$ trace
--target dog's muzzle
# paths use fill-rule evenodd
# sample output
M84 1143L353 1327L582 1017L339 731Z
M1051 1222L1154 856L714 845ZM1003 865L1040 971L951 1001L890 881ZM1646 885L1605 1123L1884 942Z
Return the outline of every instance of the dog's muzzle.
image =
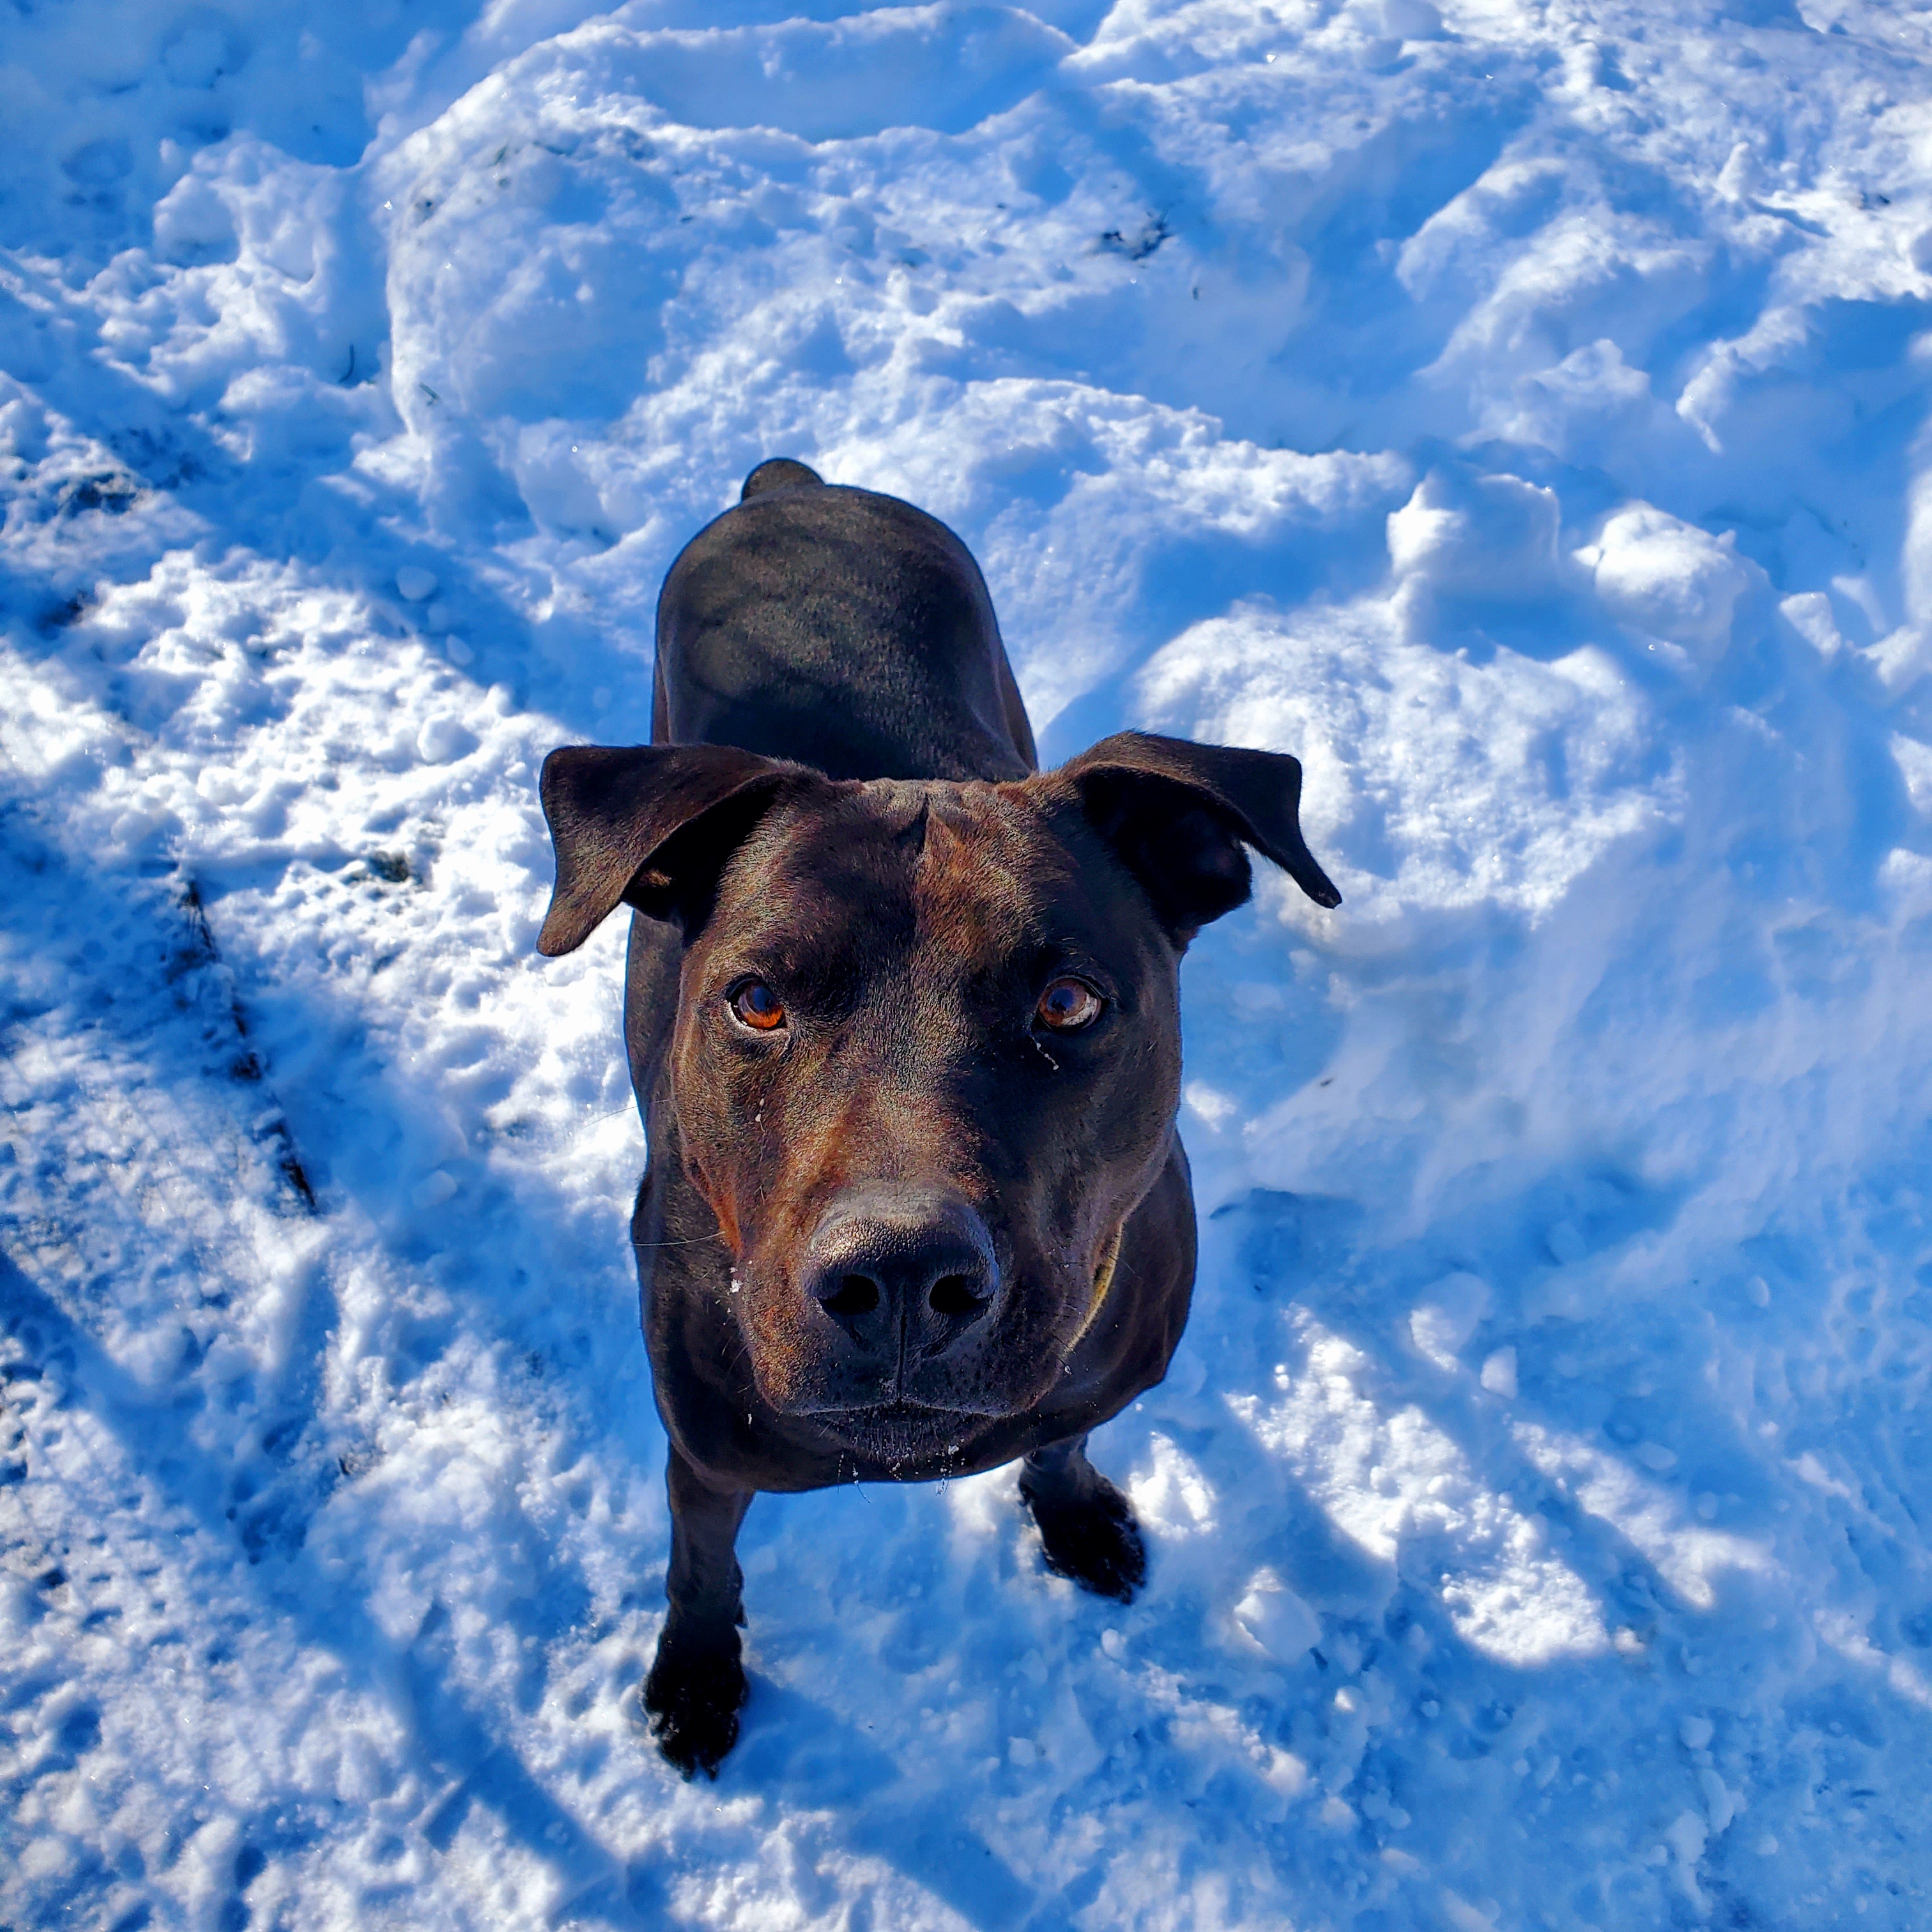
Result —
M976 1208L960 1197L934 1188L872 1187L856 1191L835 1203L820 1220L802 1257L800 1282L808 1301L844 1340L838 1352L871 1387L890 1396L920 1400L919 1384L997 1312L1004 1288L990 1232Z

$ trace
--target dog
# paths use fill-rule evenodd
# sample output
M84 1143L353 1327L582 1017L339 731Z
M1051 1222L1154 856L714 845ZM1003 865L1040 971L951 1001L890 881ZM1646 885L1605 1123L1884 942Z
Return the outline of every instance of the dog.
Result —
M568 954L622 903L632 908L624 1034L649 1149L632 1223L644 1333L669 1448L669 1609L643 1698L662 1754L686 1777L716 1769L735 1742L745 1691L736 1535L754 1493L967 1474L1023 1459L1018 1486L1051 1570L1102 1596L1126 1600L1144 1578L1145 1552L1128 1502L1087 1458L1088 1436L1163 1376L1188 1315L1197 1252L1188 1167L1176 1130L1180 1074L1178 968L1196 932L1249 898L1251 848L1285 870L1318 905L1340 902L1299 830L1300 764L1290 756L1124 733L1044 774L982 577L963 542L920 509L780 458L764 462L674 562L658 604L651 743L554 751L540 778L556 874L538 951Z

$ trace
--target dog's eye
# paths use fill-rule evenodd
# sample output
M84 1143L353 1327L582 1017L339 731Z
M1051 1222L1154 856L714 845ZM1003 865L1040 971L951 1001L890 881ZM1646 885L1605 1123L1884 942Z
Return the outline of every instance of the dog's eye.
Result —
M761 1032L770 1032L784 1025L786 1010L774 992L766 983L753 980L736 988L729 997L728 1004L734 1016L744 1025Z
M1040 996L1035 1013L1040 1024L1054 1031L1065 1033L1079 1030L1090 1025L1102 1011L1102 1000L1090 986L1076 978L1064 977L1052 982Z

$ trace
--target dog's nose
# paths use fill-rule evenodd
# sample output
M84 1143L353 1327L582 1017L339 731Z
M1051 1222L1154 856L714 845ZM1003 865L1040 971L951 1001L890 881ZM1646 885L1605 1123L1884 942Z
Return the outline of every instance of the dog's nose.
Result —
M829 1317L869 1355L912 1358L938 1355L991 1312L998 1299L999 1276L989 1232L968 1202L938 1190L872 1189L846 1197L827 1212L812 1238L806 1258L806 1290Z

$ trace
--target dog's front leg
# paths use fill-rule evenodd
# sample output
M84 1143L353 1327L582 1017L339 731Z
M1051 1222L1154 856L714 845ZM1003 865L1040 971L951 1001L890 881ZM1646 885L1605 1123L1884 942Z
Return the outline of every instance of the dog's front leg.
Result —
M1129 1502L1086 1458L1084 1434L1027 1455L1018 1479L1021 1494L1040 1531L1047 1568L1098 1594L1124 1602L1130 1600L1145 1576L1145 1550Z
M644 1692L644 1703L663 1754L688 1779L700 1768L712 1778L736 1739L746 1684L740 1660L742 1575L734 1552L736 1536L752 1498L749 1491L721 1491L708 1484L674 1445L670 1454L667 1479L672 1522L672 1552L667 1583L669 1612Z

